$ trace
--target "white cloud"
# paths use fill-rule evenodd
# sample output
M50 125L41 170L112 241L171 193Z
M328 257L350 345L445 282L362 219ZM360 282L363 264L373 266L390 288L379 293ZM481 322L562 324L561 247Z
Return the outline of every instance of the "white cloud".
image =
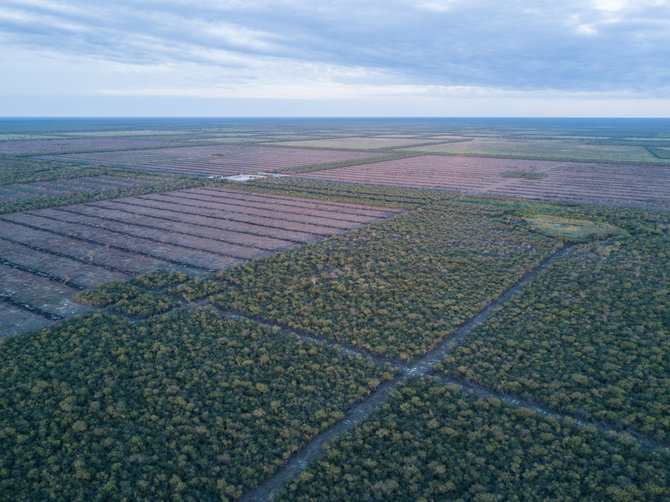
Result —
M336 82L301 81L303 82L254 83L243 85L235 85L177 88L164 87L152 88L100 89L99 93L103 95L114 96L175 97L259 99L303 100L360 99L382 99L390 97L398 98L473 97L491 95L500 91L474 87L458 86L381 85L344 84Z
M626 9L629 5L631 3L630 0L593 0L593 5L597 10L612 11L617 12Z
M636 89L636 98L660 96L670 78L666 55L670 42L670 0L567 0L563 2L495 2L491 0L341 0L313 3L306 0L192 0L116 0L113 4L83 0L5 0L0 9L0 96L34 95L71 96L78 94L109 97L160 97L217 99L362 100L392 99L403 100L511 99L509 92L547 91L576 92L586 89L599 93Z
M596 9L604 11L617 12L625 10L646 8L649 7L656 7L669 6L670 2L667 0L592 0L592 6Z
M577 26L577 33L579 33L585 35L596 35L598 34L598 30L592 25L588 24L581 24Z
M429 1L420 3L420 8L431 11L444 12L450 10L456 2L458 0L433 0Z

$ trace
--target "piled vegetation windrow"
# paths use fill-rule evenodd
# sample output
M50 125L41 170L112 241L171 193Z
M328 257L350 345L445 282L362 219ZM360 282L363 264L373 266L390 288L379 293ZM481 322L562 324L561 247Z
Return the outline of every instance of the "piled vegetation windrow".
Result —
M301 166L288 168L283 172L298 173L303 173L320 171L337 168L371 164L374 163L405 158L409 156L415 157L417 155L413 153L398 154L390 153L381 157L376 157L352 160L348 161L335 162Z
M361 204L412 209L433 201L450 199L460 196L456 193L398 187L356 184L350 183L292 178L264 178L242 184L229 182L225 182L225 187L283 195Z
M103 174L108 168L97 166L85 166L69 163L53 161L37 160L26 157L18 157L6 155L0 155L0 164L2 168L0 171L0 185L5 185L17 183L27 183L32 182L74 178L88 176L95 176Z
M82 166L61 162L48 161L26 157L21 158L11 157L0 157L0 185L24 184L20 189L25 192L25 197L14 200L0 201L0 214L74 204L189 188L207 184L209 180L190 176L143 172L134 170L95 166ZM112 176L130 182L128 183L119 182L115 185L108 183L96 189L85 190L75 186L68 189L59 188L60 193L49 194L46 190L30 189L30 183L59 180L91 179L96 176Z
M605 240L576 246L560 261L551 266L486 324L475 332L445 360L441 370L450 375L519 396L529 398L574 415L584 416L623 428L631 427L636 431L666 443L670 442L670 308L668 289L670 282L670 247L667 234L657 233L668 229L667 223L641 222L638 234L622 235Z
M186 146L145 150L134 150L51 155L40 157L49 160L59 160L89 164L103 164L142 170L203 176L228 176L253 171L280 171L305 165L326 164L385 156L381 153L334 150L318 150L261 146L246 144L206 144L201 146Z
M505 178L511 178L538 179L542 179L548 177L548 174L544 172L537 172L515 171L502 172L501 176Z
M154 291L185 282L188 278L187 274L179 272L173 272L165 270L155 270L136 277L131 282L115 281L106 284L94 290L87 290L76 295L72 298L81 303L98 307L105 307L113 311L141 318L163 313L177 306L179 302L172 296L168 296Z
M570 500L635 501L666 500L670 497L670 464L666 455L644 451L633 441L599 432L594 427L585 427L543 416L526 409L511 408L497 399L464 393L454 386L445 386L430 378L415 378L409 380L391 394L391 399L382 409L348 434L329 446L323 458L315 462L280 493L278 500L288 501L329 500L471 500L475 501Z
M351 404L358 401L391 376L388 368L323 347L310 344L249 321L227 319L208 308L188 311L136 324L112 316L98 314L74 318L40 332L4 339L0 356L0 402L5 413L0 414L0 498L7 500L96 500L109 499L186 500L225 500L239 497L242 491L269 476L309 439L341 417Z
M208 281L200 281L201 291L197 291L198 284L188 283L172 291L191 300L222 290L212 300L221 308L243 311L301 331L358 346L375 353L405 360L418 356L432 347L481 309L528 270L561 245L559 241L531 231L525 224L519 224L502 210L473 205L440 202L358 229L323 243L310 245L290 252L280 253L237 267L224 270L216 276L219 285L210 286Z

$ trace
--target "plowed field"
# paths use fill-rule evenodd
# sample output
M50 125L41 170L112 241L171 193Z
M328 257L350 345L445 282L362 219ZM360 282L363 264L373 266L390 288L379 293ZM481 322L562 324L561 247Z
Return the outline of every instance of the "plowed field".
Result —
M55 196L77 192L85 192L109 190L134 186L150 185L153 181L133 178L126 178L115 176L93 176L88 177L47 181L28 183L19 183L0 186L0 202L4 202L36 197L40 197Z

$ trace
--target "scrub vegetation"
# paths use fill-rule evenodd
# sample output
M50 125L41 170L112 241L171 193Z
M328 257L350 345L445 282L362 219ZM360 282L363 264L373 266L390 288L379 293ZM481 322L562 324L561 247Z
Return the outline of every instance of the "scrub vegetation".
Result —
M636 238L624 236L573 247L563 259L550 267L448 357L441 369L448 375L543 403L555 409L637 431L666 443L670 437L670 332L670 300L667 289L670 279L670 247L666 236L645 234Z
M428 350L482 308L560 244L557 240L543 236L511 221L503 211L460 203L441 202L429 205L406 214L356 230L325 242L278 254L221 272L214 278L222 284L212 287L203 283L201 292L187 291L189 301L219 291L212 301L221 308L239 310L314 335L359 346L372 352L404 360L414 358Z
M0 272L13 281L0 284L0 334L15 333L26 326L47 328L7 336L0 341L0 500L235 500L246 495L283 500L670 500L670 301L669 180L664 153L670 143L670 128L659 122L471 120L172 120L28 121L0 121L1 150L18 154L0 156ZM259 177L239 183L220 178L233 172ZM56 300L63 315L49 317ZM636 158L646 165L625 165ZM562 162L587 159L597 163Z
M0 158L0 214L126 197L158 192L176 190L205 185L207 180L189 176L158 173L150 173L132 170L98 166L83 166L69 163L37 159L30 157L5 157Z
M249 321L225 319L211 309L197 309L137 324L107 315L95 314L69 320L56 327L4 340L0 354L0 403L4 412L0 415L0 498L7 500L73 500L126 499L177 500L231 499L273 473L287 457L317 433L339 419L353 402L360 400L391 375L386 368L323 347L312 345Z
M630 440L605 434L593 428L542 416L526 409L516 409L503 404L497 399L462 393L459 389L428 378L409 380L394 393L382 410L329 447L322 458L297 477L280 495L279 501L331 500L513 500L585 500L634 501L662 500L670 497L670 467L665 456L644 451Z

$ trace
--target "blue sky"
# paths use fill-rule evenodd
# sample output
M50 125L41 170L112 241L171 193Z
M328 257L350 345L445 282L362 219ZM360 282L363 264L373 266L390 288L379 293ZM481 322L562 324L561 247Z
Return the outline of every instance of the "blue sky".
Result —
M495 1L491 0L372 0L360 1L155 0L151 1L3 0L0 4L0 115L209 116L640 116L670 117L670 0Z

